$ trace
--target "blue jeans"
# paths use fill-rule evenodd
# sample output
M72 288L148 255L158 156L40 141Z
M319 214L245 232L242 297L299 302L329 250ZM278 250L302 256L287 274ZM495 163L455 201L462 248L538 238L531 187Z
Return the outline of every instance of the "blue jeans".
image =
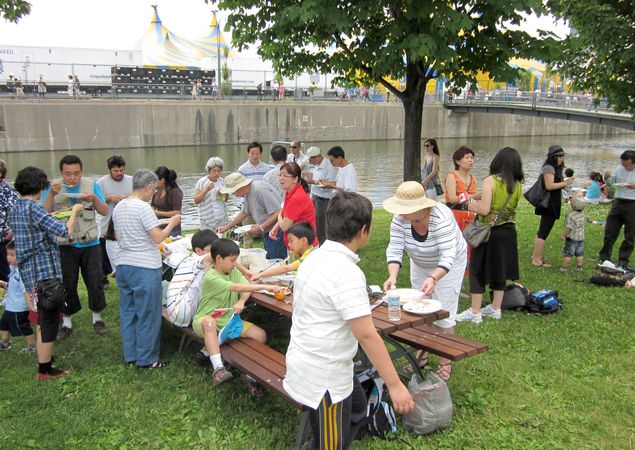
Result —
M284 241L283 237L283 233L281 229L278 229L277 240L274 240L268 237L268 232L263 232L263 242L265 250L267 251L266 256L267 259L277 259L275 258L283 259L287 257L287 252Z
M116 277L120 295L120 326L124 359L126 363L135 362L139 366L147 366L159 361L161 322L162 318L161 303L162 298L161 269L149 269L127 265L117 265Z

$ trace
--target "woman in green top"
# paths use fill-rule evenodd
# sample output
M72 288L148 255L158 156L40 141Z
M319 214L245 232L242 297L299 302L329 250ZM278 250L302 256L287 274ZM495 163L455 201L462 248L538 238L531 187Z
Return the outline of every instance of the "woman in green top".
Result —
M469 267L470 290L472 301L471 307L456 316L456 321L471 321L480 324L483 315L500 320L502 299L507 280L519 280L519 272L517 234L514 222L516 208L522 193L522 183L524 179L520 155L514 148L505 147L496 154L490 165L490 175L484 179L481 199L470 203L467 209L477 213L480 223L492 223L495 219L495 225L492 226L489 240L479 246L472 249ZM483 295L487 284L493 292L492 304L481 310Z

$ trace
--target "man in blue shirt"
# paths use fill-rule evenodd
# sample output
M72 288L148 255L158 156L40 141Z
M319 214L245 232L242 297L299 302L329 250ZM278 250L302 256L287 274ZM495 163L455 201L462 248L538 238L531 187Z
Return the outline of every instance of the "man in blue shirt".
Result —
M103 277L101 249L99 243L99 233L95 214L108 215L108 209L102 189L96 181L82 176L83 164L76 155L67 155L61 159L59 166L62 177L52 182L49 188L44 191L42 203L47 212L67 210L80 201L85 208L78 216L72 239L62 238L58 241L62 266L63 283L66 291L66 305L63 311L63 323L57 339L64 339L72 333L71 315L82 309L77 290L80 269L88 293L89 307L93 314L93 326L97 334L101 335L108 332L100 313L106 306L102 282Z

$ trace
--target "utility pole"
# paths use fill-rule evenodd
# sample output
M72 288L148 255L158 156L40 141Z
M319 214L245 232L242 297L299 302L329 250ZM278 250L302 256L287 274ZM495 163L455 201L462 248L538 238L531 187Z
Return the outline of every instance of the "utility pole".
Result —
M219 20L217 14L218 10L213 10L215 20L217 29L217 34L216 38L217 44L217 77L216 75L218 94L218 98L222 100L222 92L221 87L222 83L221 70L221 64L220 33L220 25Z

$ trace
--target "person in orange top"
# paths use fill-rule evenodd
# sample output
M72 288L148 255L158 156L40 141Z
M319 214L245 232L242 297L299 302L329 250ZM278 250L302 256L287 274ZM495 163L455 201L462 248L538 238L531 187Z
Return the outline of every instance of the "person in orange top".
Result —
M453 159L455 170L450 172L446 178L445 183L445 195L446 205L452 210L458 225L462 231L475 217L474 213L470 212L467 207L471 199L477 200L481 198L477 191L476 178L470 173L473 167L475 155L473 150L465 146L461 146L453 153Z

